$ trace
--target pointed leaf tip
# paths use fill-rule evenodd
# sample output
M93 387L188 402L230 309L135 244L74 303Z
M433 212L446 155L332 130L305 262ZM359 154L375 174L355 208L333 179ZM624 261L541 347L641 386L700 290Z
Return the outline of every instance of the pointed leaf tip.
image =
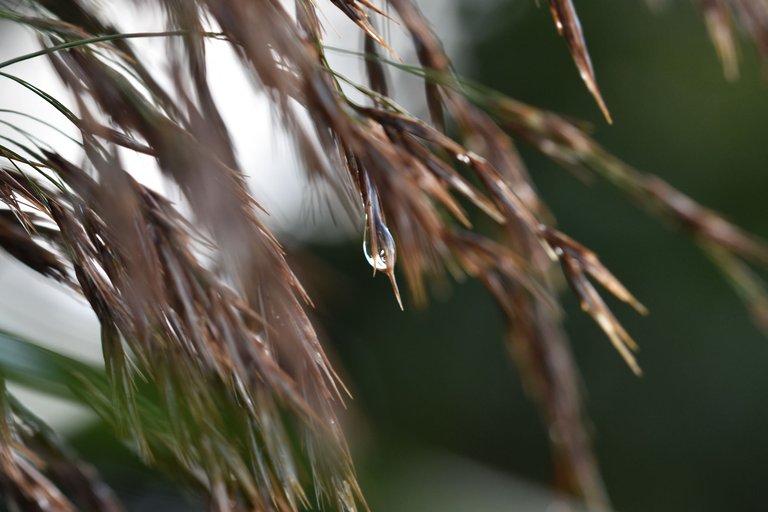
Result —
M560 35L565 38L567 46L578 69L581 77L590 93L596 102L608 124L613 124L612 118L598 86L595 75L578 16L571 0L549 0L550 10Z

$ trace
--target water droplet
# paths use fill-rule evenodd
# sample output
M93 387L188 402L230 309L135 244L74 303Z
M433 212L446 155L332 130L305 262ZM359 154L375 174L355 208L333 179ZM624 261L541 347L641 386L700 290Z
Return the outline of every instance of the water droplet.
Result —
M374 268L374 274L379 271L384 272L388 277L390 281L398 303L402 311L403 304L394 274L396 259L396 248L394 239L386 225L378 214L378 210L373 208L373 221L375 233L375 237L370 237L370 217L366 216L365 230L363 244L363 252L368 262Z
M471 163L471 159L469 155L467 154L458 154L456 157L459 161L463 163L468 165Z
M388 272L394 268L396 256L396 249L394 239L387 227L382 223L375 227L376 236L375 245L375 253L372 251L373 241L369 241L369 225L366 221L366 231L363 243L363 252L368 262L375 270Z
M403 305L395 277L396 249L394 238L390 232L383 218L376 188L372 186L369 176L364 173L363 177L364 185L367 195L365 229L363 240L363 252L368 262L374 270L374 275L379 271L384 272L389 278L398 303L402 311Z

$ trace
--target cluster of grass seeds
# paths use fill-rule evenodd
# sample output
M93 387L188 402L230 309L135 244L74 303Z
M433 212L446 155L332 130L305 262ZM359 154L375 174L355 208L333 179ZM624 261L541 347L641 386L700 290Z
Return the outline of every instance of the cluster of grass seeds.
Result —
M13 81L47 102L79 130L83 160L78 165L26 131L0 142L0 247L31 268L85 297L100 321L105 372L48 353L34 352L70 378L54 382L98 412L144 459L207 497L211 510L295 512L316 502L347 511L366 509L336 412L346 393L324 353L308 315L309 299L286 261L283 248L257 214L259 207L249 192L226 125L213 100L206 68L206 45L212 37L230 44L258 88L268 94L278 118L289 128L308 174L331 185L354 218L365 224L366 254L374 270L388 275L400 306L404 305L395 271L405 277L412 301L425 301L428 280L470 276L484 284L506 318L509 344L550 431L560 484L597 509L609 503L590 445L576 367L560 323L557 283L563 278L633 371L640 374L634 342L600 296L595 283L642 313L646 310L590 250L557 229L514 146L526 142L563 166L595 174L615 185L640 205L689 233L734 283L762 325L768 324L768 300L750 264L768 264L767 246L658 179L622 163L576 126L558 115L526 105L456 76L438 38L412 0L391 0L380 6L366 0L330 0L363 31L367 84L353 82L330 67L321 24L315 0L297 0L290 11L280 0L158 0L168 26L166 32L120 33L90 3L67 0L0 1L0 18L28 27L40 37L44 49L0 63L0 79ZM119 506L91 470L75 459L5 391L0 398L0 483L10 510L119 510ZM728 77L736 76L737 64L734 17L763 50L768 32L768 7L758 0L711 0L700 2ZM549 0L551 13L584 81L609 123L611 117L599 90L575 8L570 0ZM152 156L165 176L178 185L192 212L186 218L166 199L132 179L120 159L122 149ZM15 63L46 56L75 98L71 107L7 70ZM429 120L417 118L393 101L388 66L423 77ZM163 88L129 40L150 37L168 41L172 88ZM376 18L388 23L394 19L410 36L417 65L404 64L376 29ZM20 380L35 380L12 359L0 356L3 373ZM469 220L479 214L492 221L496 229L481 233ZM364 93L365 104L348 98L343 83ZM12 117L27 114L5 109L0 119L13 127ZM7 346L22 343L10 334L0 333Z

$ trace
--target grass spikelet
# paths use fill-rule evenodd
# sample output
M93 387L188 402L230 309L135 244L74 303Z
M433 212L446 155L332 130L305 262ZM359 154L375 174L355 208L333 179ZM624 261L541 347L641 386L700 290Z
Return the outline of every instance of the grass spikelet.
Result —
M612 119L596 81L595 74L586 44L581 25L572 0L549 0L549 6L559 34L564 38L582 79L609 124L613 123Z

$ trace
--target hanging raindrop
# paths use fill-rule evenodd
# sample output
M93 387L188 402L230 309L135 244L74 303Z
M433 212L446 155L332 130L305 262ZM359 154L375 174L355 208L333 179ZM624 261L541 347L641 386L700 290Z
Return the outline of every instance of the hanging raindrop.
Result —
M397 301L401 309L404 309L398 286L394 274L396 259L396 248L394 238L385 224L379 218L374 227L376 235L374 240L370 237L371 228L369 218L370 217L366 216L364 239L363 240L363 252L368 262L374 270L374 274L378 271L384 272L390 280Z
M363 242L363 252L368 262L375 271L382 271L387 272L395 268L396 250L394 239L386 225L382 224L375 227L376 235L375 245L372 240L369 243L370 233L369 222L366 220L364 237Z
M363 241L363 252L368 262L374 270L374 275L379 271L385 273L390 281L397 301L402 311L403 305L399 290L394 273L396 261L396 246L394 238L390 232L383 218L376 188L372 186L371 182L367 174L363 174L363 182L367 196L365 226Z

